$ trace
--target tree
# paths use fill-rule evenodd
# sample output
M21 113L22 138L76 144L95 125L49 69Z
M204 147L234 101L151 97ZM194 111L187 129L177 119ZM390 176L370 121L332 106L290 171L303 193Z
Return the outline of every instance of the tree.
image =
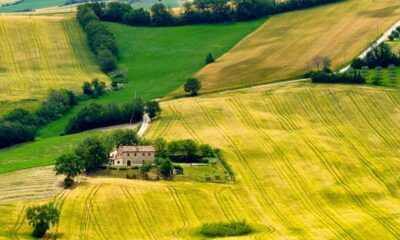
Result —
M166 140L162 138L159 138L154 141L154 143L155 149L157 153L157 156L160 157L165 157L167 152L167 142Z
M361 68L361 72L360 72L362 77L365 79L368 77L369 70L368 66L364 66L362 67Z
M210 145L206 144L201 144L199 147L200 152L203 157L213 157L214 155L213 149L212 149Z
M159 167L160 173L164 178L168 178L172 176L173 166L173 165L170 159L167 158L167 159L162 160L160 165Z
M94 91L92 87L91 83L90 83L87 81L86 80L83 84L82 88L83 92L83 94L91 96L92 95Z
M30 111L20 108L16 108L5 115L3 118L4 121L17 122L18 122L24 125L38 126L39 125L38 120L35 115L30 112Z
M194 78L189 78L184 85L184 90L189 93L189 91L191 96L196 96L198 92L201 88L201 83L198 79Z
M65 177L64 182L66 188L72 186L73 182L73 178L77 176L84 168L84 162L79 157L74 154L64 154L57 158L55 166L56 173L57 175L62 174L66 175L66 179Z
M102 165L107 163L108 161L109 151L108 153L107 147L100 138L96 137L91 137L86 139L75 149L75 151L76 155L84 162L84 166L86 171L93 171L100 167Z
M174 17L172 15L165 6L161 3L156 3L151 7L152 19L153 24L157 26L168 26L173 25L174 21Z
M60 211L55 207L54 203L49 203L42 205L29 207L26 212L27 217L29 225L31 225L34 229L34 230L32 235L37 238L41 238L51 226L57 224L59 221Z
M375 76L373 82L374 85L381 85L382 81L382 67L378 66L375 69Z
M158 115L160 114L161 110L159 103L155 101L147 101L145 104L145 111L149 116L152 119Z
M117 66L117 59L115 55L109 50L105 48L104 48L100 50L97 55L97 61L101 68L103 72L107 73L115 70Z
M152 167L152 166L151 162L144 162L140 167L139 169L141 173L142 173L145 178L149 177L148 176L148 172L150 172L150 171Z
M138 8L140 9L134 9L127 13L124 17L124 23L125 23L132 26L147 26L151 24L151 18L150 13L142 8Z
M330 68L332 61L329 57L323 57L322 60L323 71L327 72L331 72Z
M114 141L117 148L121 146L125 146L134 145L138 144L139 140L139 139L136 132L133 130L116 130L113 134Z
M211 53L208 53L205 60L205 63L208 64L215 62L215 60Z

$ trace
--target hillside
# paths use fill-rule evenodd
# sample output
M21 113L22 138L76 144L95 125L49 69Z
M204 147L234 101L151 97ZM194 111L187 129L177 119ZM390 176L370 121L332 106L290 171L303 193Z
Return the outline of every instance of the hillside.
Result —
M244 39L215 63L207 66L196 74L203 82L203 92L216 91L223 89L231 89L301 77L311 64L312 58L318 55L331 57L334 68L344 66L360 53L374 40L378 38L379 34L400 19L399 1L395 0L378 1L368 0L348 0L336 4L332 4L301 11L296 11L273 16L256 31Z
M95 100L95 102L104 104L117 101L121 103L131 101L135 96L146 100L163 97L183 84L186 79L192 76L205 65L205 56L211 51L215 56L219 56L228 51L238 42L244 37L259 27L266 19L259 19L259 20L236 23L209 25L200 25L177 27L160 28L152 27L132 27L125 25L113 23L106 24L115 35L118 47L121 52L119 68L126 72L127 82L123 90L113 92ZM69 118L75 114L79 109L94 101L87 101L82 103L66 116L52 123L40 131L41 137L46 137L58 135L64 131L65 125Z
M0 47L0 80L1 84L0 89L0 112L4 113L6 110L19 105L35 104L47 94L47 90L52 88L56 89L63 88L80 91L83 82L96 78L104 80L108 79L104 74L100 72L99 67L95 64L95 60L87 45L85 37L82 31L74 19L67 17L58 16L58 17L1 15L0 20L0 42L2 43Z
M197 231L200 224L206 222L245 219L256 228L256 232L248 238L264 238L286 239L290 238L359 239L371 238L394 239L400 236L399 217L399 183L400 129L396 123L400 121L400 93L394 89L333 85L312 85L307 82L269 87L265 87L188 99L183 99L162 103L164 111L160 119L153 123L147 138L163 137L170 139L192 138L220 148L235 174L237 182L233 184L222 184L179 182L150 182L119 179L89 179L77 188L62 195L62 214L58 232L61 239L70 239L76 236L93 239L166 239L201 238ZM0 220L0 229L9 229L3 235L26 234L26 228L11 228L15 220ZM0 206L14 214L21 208L20 204L9 204ZM121 212L125 214L121 222Z

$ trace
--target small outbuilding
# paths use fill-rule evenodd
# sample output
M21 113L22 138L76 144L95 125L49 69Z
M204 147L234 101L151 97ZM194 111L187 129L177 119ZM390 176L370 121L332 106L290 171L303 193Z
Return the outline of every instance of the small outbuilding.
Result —
M112 166L122 166L141 165L146 162L155 160L155 148L152 146L121 146L115 151L111 153L110 152L109 165Z

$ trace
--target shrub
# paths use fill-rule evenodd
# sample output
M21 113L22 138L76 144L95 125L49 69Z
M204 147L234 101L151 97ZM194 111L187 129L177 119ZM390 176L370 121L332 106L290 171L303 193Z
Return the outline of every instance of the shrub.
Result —
M205 60L205 63L208 64L215 62L215 60L211 53L208 53Z
M174 165L174 169L175 169L177 175L184 175L184 170L182 166L178 165Z
M312 74L311 77L313 83L344 83L357 84L361 84L365 83L365 78L363 78L359 72L355 71L352 74L347 72L343 73L328 73L321 71Z
M234 222L225 223L221 222L209 223L203 224L200 231L204 236L209 237L217 237L232 236L236 236L245 235L250 233L254 230L244 221L236 221Z
M206 173L204 178L206 182L207 181L211 181L211 176L210 175Z
M64 187L66 188L70 188L72 185L73 187L74 181L72 178L68 178L68 177L64 179Z
M110 50L103 48L105 49L100 50L97 55L97 61L101 68L103 72L107 73L113 71L117 68L117 58L112 53Z
M172 176L173 166L173 165L170 159L164 159L161 163L159 167L160 174L165 178L168 178Z
M128 168L126 167L119 167L118 170L128 170Z

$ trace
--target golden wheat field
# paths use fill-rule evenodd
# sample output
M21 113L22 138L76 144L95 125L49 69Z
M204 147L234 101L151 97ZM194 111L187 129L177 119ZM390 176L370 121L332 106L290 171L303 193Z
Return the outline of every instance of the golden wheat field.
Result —
M400 92L392 89L350 86L314 85L306 82L269 87L262 87L194 98L164 102L162 116L151 125L147 138L164 137L168 139L192 138L221 149L223 154L236 176L236 182L231 184L221 184L190 182L147 181L99 178L85 180L77 188L63 192L56 200L62 210L60 225L51 231L53 236L64 239L202 239L198 232L202 223L244 219L257 229L254 233L237 239L396 239L400 236L400 125ZM16 236L22 239L30 232L26 222L15 216L10 217L6 214L0 218L0 238ZM0 211L18 215L27 203L17 202L13 204L1 204Z
M373 0L350 0L300 11L296 11L272 16L257 30L245 38L232 49L221 57L214 63L208 65L198 72L197 76L202 80L203 87L202 92L208 92L236 88L258 84L273 82L300 77L309 69L311 59L317 55L326 56L332 59L333 68L344 66L360 53L383 32L400 19L400 2L396 0L377 1Z
M103 80L108 79L100 70L96 63L93 55L88 48L85 36L75 19L68 17L58 16L54 17L38 16L22 16L6 15L2 14L0 18L0 99L1 105L22 104L27 101L31 101L41 99L47 94L47 90L51 88L57 89L64 88L79 91L83 82L96 78Z

